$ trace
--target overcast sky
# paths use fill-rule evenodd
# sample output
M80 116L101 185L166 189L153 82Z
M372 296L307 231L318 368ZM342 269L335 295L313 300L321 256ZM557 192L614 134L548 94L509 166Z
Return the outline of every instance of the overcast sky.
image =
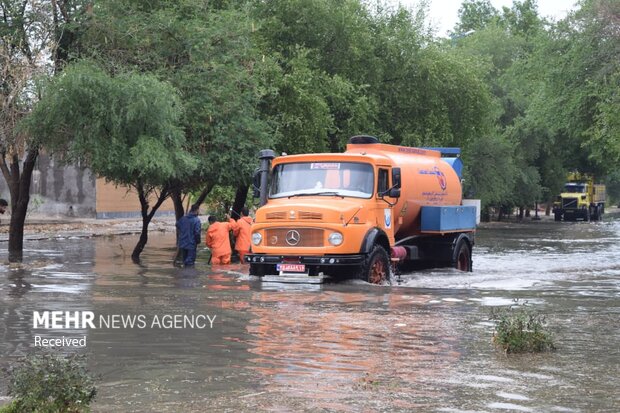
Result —
M430 16L431 22L437 30L436 33L440 36L446 36L447 32L453 29L458 19L458 10L463 0L430 0ZM538 10L541 15L556 20L562 19L569 11L574 9L574 5L577 0L538 0ZM496 9L501 10L502 6L510 7L512 4L512 0L491 0L491 2ZM418 0L391 0L396 4L400 3L407 7L417 4Z

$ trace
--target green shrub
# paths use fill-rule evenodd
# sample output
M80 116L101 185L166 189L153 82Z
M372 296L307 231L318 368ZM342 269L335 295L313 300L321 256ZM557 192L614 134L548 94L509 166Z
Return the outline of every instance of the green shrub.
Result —
M3 413L20 413L24 412L47 413L66 413L89 412L88 406L96 394L94 382L81 361L82 357L78 355L65 357L60 355L47 353L38 355L33 355L23 358L13 367L9 371L9 395L13 397L12 403L0 410Z
M496 320L496 325L493 340L494 343L508 353L539 352L556 350L550 333L545 330L545 317L537 313L525 303L517 303L509 308L495 309L492 313L491 318Z

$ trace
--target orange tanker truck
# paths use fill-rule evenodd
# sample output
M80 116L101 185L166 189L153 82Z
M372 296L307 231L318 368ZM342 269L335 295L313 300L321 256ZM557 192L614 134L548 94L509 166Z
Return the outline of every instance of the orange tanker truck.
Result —
M457 148L429 149L381 144L376 138L369 136L355 136L350 139L345 153L306 154L275 157L273 150L265 150L260 152L261 165L254 179L255 193L261 200L252 229L252 251L244 258L250 265L250 275L307 278L327 275L337 277L357 277L371 283L382 283L390 278L392 264L403 267L418 265L426 267L451 266L464 271L472 271L472 251L476 222L476 209L472 206L463 206L460 175L462 167ZM454 156L442 159L442 151Z

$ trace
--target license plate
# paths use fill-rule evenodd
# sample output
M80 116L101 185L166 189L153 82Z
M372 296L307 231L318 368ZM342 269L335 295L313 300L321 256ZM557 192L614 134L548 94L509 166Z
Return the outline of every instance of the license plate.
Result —
M277 270L281 272L298 272L302 273L305 272L305 265L303 264L288 264L282 263L284 264L277 264Z

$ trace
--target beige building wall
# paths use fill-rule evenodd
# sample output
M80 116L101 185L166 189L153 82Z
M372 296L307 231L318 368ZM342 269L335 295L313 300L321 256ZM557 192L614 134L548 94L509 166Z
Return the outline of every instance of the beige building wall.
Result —
M127 217L140 216L140 203L137 193L134 188L129 189L126 187L116 186L112 183L108 183L102 178L96 178L96 214L97 218L122 218ZM174 214L174 207L171 200L167 199L158 210L157 214ZM157 201L153 198L150 203L152 205Z

